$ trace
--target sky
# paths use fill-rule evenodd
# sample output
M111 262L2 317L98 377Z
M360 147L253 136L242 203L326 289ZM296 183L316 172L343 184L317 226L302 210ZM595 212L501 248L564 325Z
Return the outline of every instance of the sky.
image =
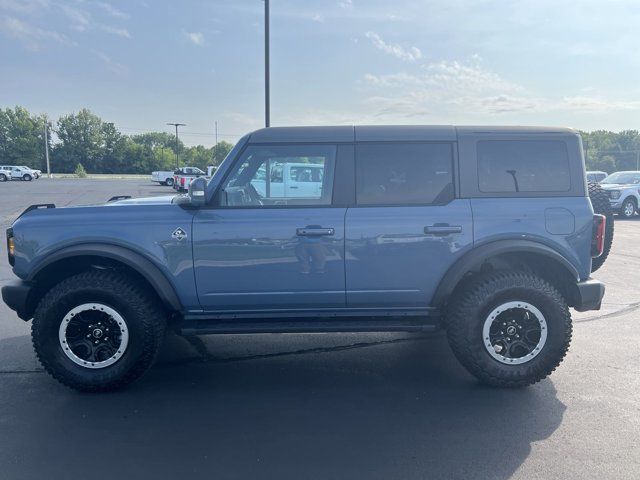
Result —
M474 0L271 0L271 125L404 124L560 125L587 130L640 129L640 1ZM54 118L86 107L128 134L150 131L172 131L166 122L184 122L180 137L188 144L214 145L214 124L218 122L219 139L234 142L242 135L264 125L264 3L260 0L121 0L0 0L0 108L21 105Z

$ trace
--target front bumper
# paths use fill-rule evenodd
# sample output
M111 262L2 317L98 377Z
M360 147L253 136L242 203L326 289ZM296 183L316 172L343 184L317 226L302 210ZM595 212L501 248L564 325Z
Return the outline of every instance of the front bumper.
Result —
M588 280L576 283L577 291L575 309L581 312L591 310L599 310L605 293L605 285L600 281L593 279L588 279Z
M26 321L33 317L33 308L30 308L30 304L28 300L34 286L31 283L23 281L15 281L2 287L1 292L3 300L8 307L16 312L20 318Z

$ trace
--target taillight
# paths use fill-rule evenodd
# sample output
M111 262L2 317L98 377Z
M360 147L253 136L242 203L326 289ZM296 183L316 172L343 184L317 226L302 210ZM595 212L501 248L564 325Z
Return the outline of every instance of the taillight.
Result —
M593 234L591 248L591 254L592 258L596 258L603 254L604 248L606 229L606 217L603 215L595 214L593 217Z
M180 179L180 182L183 187L185 183L185 178L184 177Z

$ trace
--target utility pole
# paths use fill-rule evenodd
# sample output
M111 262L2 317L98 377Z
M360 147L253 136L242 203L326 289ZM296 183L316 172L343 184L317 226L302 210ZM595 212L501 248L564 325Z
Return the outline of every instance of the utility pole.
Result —
M47 171L48 178L52 178L50 168L50 160L49 156L48 139L48 133L47 118L45 115L44 122L44 135L45 151L45 155Z
M176 165L176 169L179 169L178 145L178 127L181 126L186 126L186 124L182 123L167 123L167 125L174 126L175 128L175 147Z
M270 127L270 58L269 49L270 51L269 42L269 0L264 0L265 4L265 126Z

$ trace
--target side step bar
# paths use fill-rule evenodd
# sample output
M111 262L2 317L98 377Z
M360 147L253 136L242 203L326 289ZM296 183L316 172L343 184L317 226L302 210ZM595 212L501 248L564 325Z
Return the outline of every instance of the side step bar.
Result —
M266 333L314 333L337 332L428 332L435 331L440 327L435 318L413 318L409 317L399 318L346 318L340 317L329 319L308 319L304 318L295 320L286 319L280 320L249 320L245 319L227 320L214 319L200 320L190 319L186 320L181 324L180 333L184 335L214 334L243 334Z

